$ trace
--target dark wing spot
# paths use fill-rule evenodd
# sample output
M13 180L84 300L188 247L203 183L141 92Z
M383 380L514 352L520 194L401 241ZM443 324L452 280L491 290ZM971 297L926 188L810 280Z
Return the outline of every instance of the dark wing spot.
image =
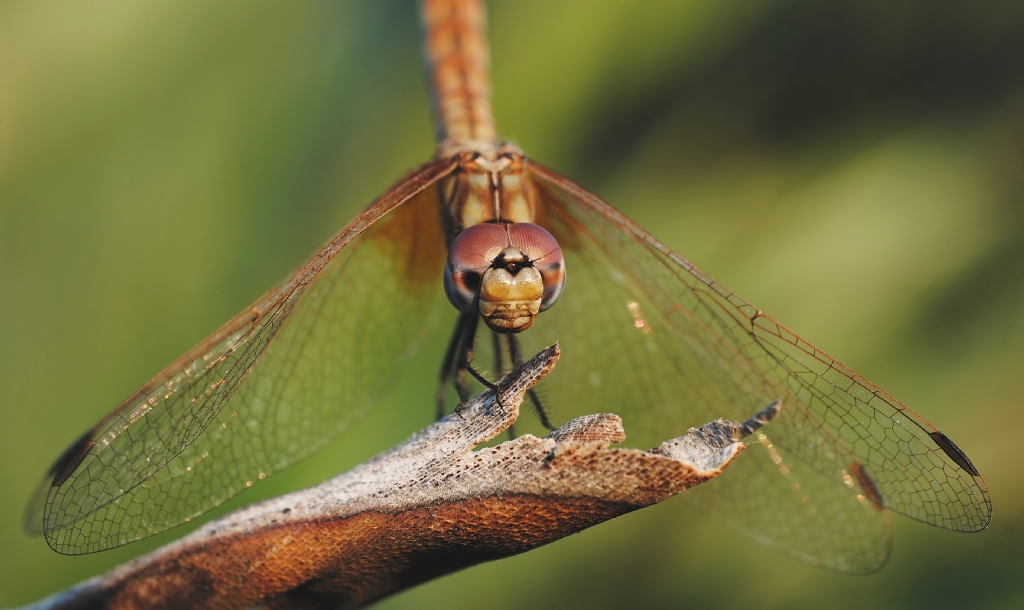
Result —
M92 437L95 430L90 429L86 432L60 455L50 470L53 477L52 487L58 487L66 481L82 462L94 444Z
M936 431L928 434L933 440L946 454L951 459L969 474L976 477L980 476L977 470L963 451L950 439L940 431Z

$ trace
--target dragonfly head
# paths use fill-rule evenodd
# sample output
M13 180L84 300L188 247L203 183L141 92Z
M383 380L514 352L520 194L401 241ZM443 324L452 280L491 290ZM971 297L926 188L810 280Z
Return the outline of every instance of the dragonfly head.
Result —
M478 312L491 329L499 333L520 332L530 327L539 313L551 307L561 294L565 279L565 265L561 249L554 237L545 229L530 223L496 224L487 223L469 227L461 232L450 247L444 278L445 291L451 303L462 313Z

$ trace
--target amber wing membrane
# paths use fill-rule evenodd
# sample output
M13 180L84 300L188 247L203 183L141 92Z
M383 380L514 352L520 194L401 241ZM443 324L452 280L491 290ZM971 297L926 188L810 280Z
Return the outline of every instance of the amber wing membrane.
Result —
M319 450L380 400L390 378L399 373L446 313L440 278L445 255L434 182L454 169L444 160L430 163L406 177L336 237L292 277L176 361L117 408L63 455L44 481L27 516L29 528L42 531L53 550L69 555L112 548L173 527L219 504L267 476Z
M744 418L779 398L785 409L721 479L687 494L723 515L733 525L765 543L812 564L845 572L864 573L879 569L889 555L890 537L887 509L946 529L975 532L988 526L992 504L985 484L967 458L932 426L891 397L748 304L670 250L599 198L540 165L529 166L543 198L542 223L557 237L565 253L568 278L562 299L522 336L529 353L557 338L564 352L558 369L540 387L558 421L595 410L622 414L630 446L654 445L715 417Z

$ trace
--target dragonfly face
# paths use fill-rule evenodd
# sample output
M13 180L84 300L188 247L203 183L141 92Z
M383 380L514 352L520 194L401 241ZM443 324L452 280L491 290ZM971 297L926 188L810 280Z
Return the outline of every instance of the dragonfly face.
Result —
M538 314L552 306L561 294L566 279L564 257L556 240L546 229L530 223L484 224L469 227L461 232L450 247L444 278L445 291L450 301L460 312L468 314L479 313L489 328L498 333L517 333L530 327Z

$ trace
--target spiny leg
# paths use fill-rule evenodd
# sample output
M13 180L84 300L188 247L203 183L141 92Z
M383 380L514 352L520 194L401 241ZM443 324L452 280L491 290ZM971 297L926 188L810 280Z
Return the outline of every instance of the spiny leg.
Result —
M493 331L491 333L495 364L495 375L500 379L505 374L504 365L503 350L501 342L501 334Z
M437 418L441 419L445 415L447 392L448 385L457 374L458 363L463 358L464 338L468 314L460 314L457 320L447 349L444 358L440 374L436 411ZM468 399L468 395L465 390L465 385L455 380L454 384L462 402Z
M504 359L504 350L501 339L502 334L492 331L491 334L495 365L495 376L499 379L505 374ZM507 430L510 440L515 439L514 421Z
M454 384L460 400L460 404L466 403L469 399L469 393L465 373L468 371L476 377L480 375L470 366L473 356L473 350L479 318L477 314L463 314L463 327L460 347L455 362L455 375Z
M540 400L532 388L527 391L527 395L542 425L549 430L554 430L555 428L550 422ZM521 366L524 362L518 340L516 334L507 334L509 351L512 362L512 366L517 368Z
M462 406L469 400L469 396L465 373L468 373L486 388L494 392L496 401L499 408L504 410L504 405L501 398L500 388L486 378L472 366L476 332L480 316L473 314L464 314L462 318L461 341L454 361L455 373L454 384L460 398L460 405L456 407L455 412L459 413Z
M439 419L445 415L447 388L449 382L453 383L460 400L460 406L469 401L469 395L465 374L468 373L484 386L494 392L498 407L504 410L499 386L486 378L472 366L475 339L479 318L478 314L460 314L453 332L442 364L437 401L437 415ZM499 338L496 333L494 337L496 365L499 377L503 374L504 368ZM454 412L459 412L458 406Z
M472 366L476 333L480 316L470 315L467 320L463 332L463 344L461 356L456 362L456 384L463 386L459 396L464 404L468 399L468 393L465 383L465 373L467 372L486 388L494 392L497 404L504 411L504 406L502 402L499 387L487 379ZM462 393L466 393L466 397L462 397Z

